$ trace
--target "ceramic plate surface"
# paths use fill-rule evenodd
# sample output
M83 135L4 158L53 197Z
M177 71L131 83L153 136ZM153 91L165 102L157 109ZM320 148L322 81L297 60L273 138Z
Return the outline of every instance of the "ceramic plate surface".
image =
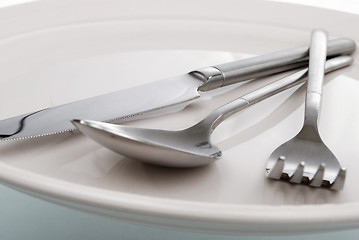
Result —
M354 65L326 77L323 93L323 104L320 122L320 130L324 140L348 171L344 191L337 192L265 179L265 166L267 158L276 147L296 134L303 123L305 88L298 87L273 97L241 112L218 127L215 131L212 139L223 151L223 158L210 166L191 169L172 169L143 164L116 154L79 134L67 134L17 141L0 142L0 181L6 185L35 196L70 207L140 223L197 231L236 233L302 233L359 227L358 161L359 151L359 112L358 108L359 78L358 58ZM250 56L309 44L311 30L318 27L326 28L331 38L349 37L359 42L359 33L354 28L359 21L359 16L322 9L277 3L226 0L222 1L122 1L108 0L100 1L35 1L0 9L0 115L1 119L47 107L126 88L183 73L197 68ZM275 76L258 81L241 84L207 94L181 112L162 117L126 123L130 125L156 128L179 129L195 123L217 107L279 77Z

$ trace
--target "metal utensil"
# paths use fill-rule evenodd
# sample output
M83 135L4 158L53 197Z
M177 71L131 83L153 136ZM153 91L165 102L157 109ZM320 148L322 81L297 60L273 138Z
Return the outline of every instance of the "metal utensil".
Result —
M207 91L238 82L261 77L307 65L308 56L308 47L302 47L293 49L282 51L201 69L176 77L159 81L133 88L91 98L55 107L48 108L0 121L0 139L4 140L29 138L42 136L71 131L76 128L70 122L73 118L87 119L118 123L162 114L180 110L187 105L193 100L200 97L199 91ZM346 54L352 53L356 47L355 42L349 39L338 39L330 42L328 46L328 52L331 57Z
M147 129L116 125L102 122L87 120L73 120L73 124L82 132L89 137L106 147L118 153L141 161L159 165L175 167L194 167L208 164L220 158L222 154L221 150L211 143L210 137L214 129L224 120L230 116L247 107L279 92L304 82L307 77L307 70L305 69L274 82L247 94L219 108L214 111L201 121L195 125L186 129L178 131L171 131L152 129ZM329 72L348 65L352 63L352 58L348 56L342 56L327 61L326 66L326 71Z
M312 34L310 49L309 67L305 108L305 117L304 124L300 132L292 139L278 147L271 155L268 160L266 168L267 176L274 179L283 179L293 183L304 183L314 187L327 187L331 189L338 190L342 189L344 183L346 172L345 168L342 168L334 155L323 142L318 131L318 119L321 103L322 89L324 74L324 66L326 57L327 41L327 35L325 31L321 30L315 30Z

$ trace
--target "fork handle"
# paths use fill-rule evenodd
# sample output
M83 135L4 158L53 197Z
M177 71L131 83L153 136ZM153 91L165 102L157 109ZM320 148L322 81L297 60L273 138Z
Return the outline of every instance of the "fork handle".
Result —
M309 50L309 63L308 78L307 93L316 92L314 93L322 94L322 90L324 75L325 63L327 55L327 43L328 39L327 34L324 30L319 29L313 31L312 36L311 44Z
M321 104L322 92L324 76L325 66L325 62L327 55L327 34L324 30L319 29L312 31L311 44L309 50L309 62L308 77L306 97L305 106L305 113L304 126L313 129L310 131L314 131L318 132L318 121Z

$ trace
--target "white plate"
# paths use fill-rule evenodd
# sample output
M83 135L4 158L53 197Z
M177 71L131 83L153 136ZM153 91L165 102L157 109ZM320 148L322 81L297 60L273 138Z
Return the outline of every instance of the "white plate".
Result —
M244 111L224 123L214 133L213 140L222 148L224 155L221 160L207 167L192 169L170 169L142 164L113 153L81 135L61 135L15 142L0 142L0 180L7 185L43 199L79 209L141 223L200 231L235 233L302 233L359 227L358 163L359 149L359 112L357 106L359 87L357 62L351 67L328 76L325 85L320 128L324 140L348 170L344 191L336 192L268 180L263 176L266 160L275 147L295 134L302 124L304 91L300 88L283 93ZM274 3L251 1L190 1L166 2L158 0L148 1L77 1L63 0L59 1L38 1L0 9L0 99L1 119L26 112L144 83L188 71L194 68L232 60L246 54L259 54L308 44L311 29L319 26L327 29L331 37L349 37L359 41L359 35L354 27L359 20L358 16L321 9ZM127 124L163 128L179 128L194 123L216 107L274 79L268 79L228 88L216 95L208 95L181 112L160 118L132 122Z

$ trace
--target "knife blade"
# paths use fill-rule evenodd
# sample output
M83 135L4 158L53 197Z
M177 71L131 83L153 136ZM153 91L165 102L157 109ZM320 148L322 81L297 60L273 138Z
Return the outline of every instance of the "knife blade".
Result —
M70 121L74 119L89 119L100 121L118 123L148 117L155 116L172 111L178 111L200 96L199 92L208 91L243 81L258 78L301 67L306 65L308 60L308 46L296 48L272 53L250 58L194 70L186 74L150 83L136 87L94 97L66 104L40 110L0 121L0 140L12 140L38 137L77 130ZM356 45L353 40L343 38L329 41L328 46L328 57L351 54L355 51Z

